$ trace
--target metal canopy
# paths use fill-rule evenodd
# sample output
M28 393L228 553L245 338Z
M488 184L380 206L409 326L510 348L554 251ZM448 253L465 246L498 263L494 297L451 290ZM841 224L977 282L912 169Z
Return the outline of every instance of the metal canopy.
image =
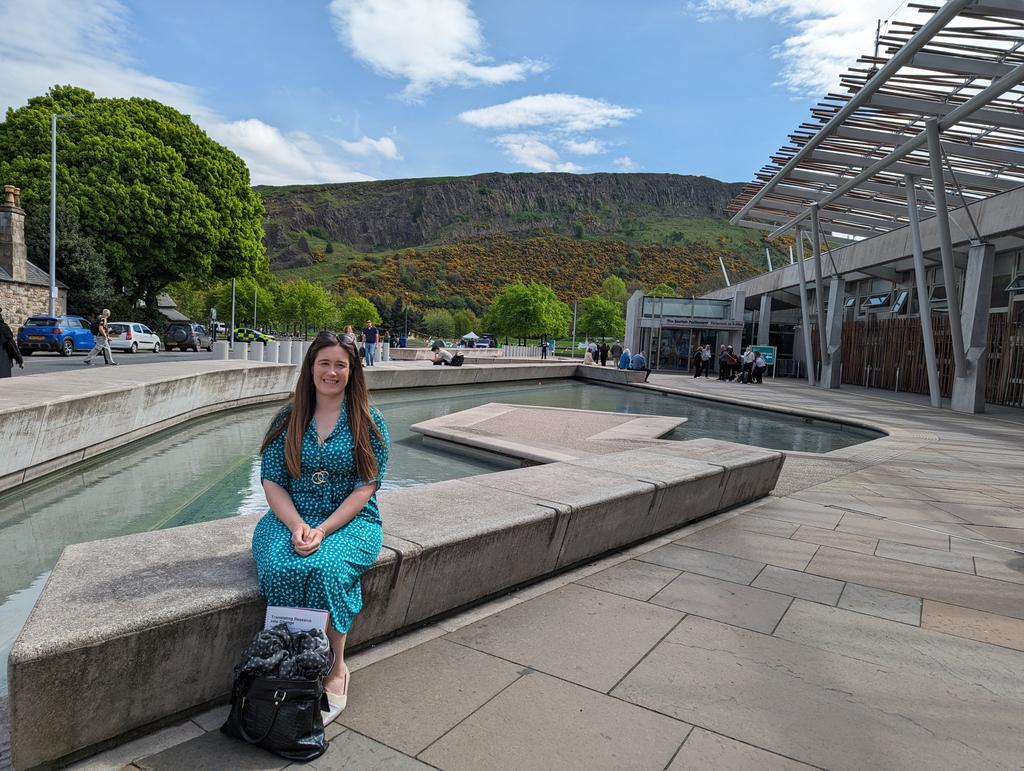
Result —
M829 93L811 112L811 120L798 126L788 140L728 207L733 224L768 230L773 238L800 224L808 229L811 204L817 204L822 233L845 239L867 238L909 225L907 178L918 180L922 217L936 212L925 128L927 119L937 119L944 159L942 181L954 208L1024 185L1024 26L1024 0L950 0L941 6L911 4L927 16L922 23L897 22L879 39L878 54L864 57L842 77L842 93Z

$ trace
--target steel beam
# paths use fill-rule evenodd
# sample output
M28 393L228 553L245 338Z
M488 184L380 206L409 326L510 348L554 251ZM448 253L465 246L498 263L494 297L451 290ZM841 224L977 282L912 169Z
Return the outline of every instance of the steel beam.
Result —
M803 344L806 363L806 369L808 384L813 387L815 383L814 363L809 316L809 303L807 293L807 285L805 271L804 244L804 232L802 228L797 228L797 259Z
M828 361L828 355L826 333L826 320L824 308L824 297L822 275L822 263L819 222L817 215L817 204L811 204L811 231L812 251L815 275L816 309L819 343L819 349L823 370Z
M972 0L950 0L907 41L879 71L867 81L864 85L794 157L788 161L774 179L782 179L825 139L835 127L840 125L859 108L869 102L871 96L918 53L939 32L969 4ZM756 193L732 219L733 224L745 218L750 210L775 186L770 180L761 190Z
M1024 184L1024 179L1017 180L988 177L968 172L957 171L955 180L948 172L943 175L944 181L948 184L960 183L972 187L987 188L1000 191L1004 191L1018 187ZM875 159L869 157L818 150L811 154L811 159L829 163L842 164L850 167L865 168L871 166ZM925 173L925 168L914 164L898 162L890 165L887 170L894 173L907 174L916 176Z
M916 54L908 66L924 69L957 74L993 78L1001 77L1013 69L1011 65L960 56L932 53L923 51Z
M980 15L997 16L1016 18L1024 18L1024 6L1022 6L1020 0L981 0L971 3L964 10L967 12Z
M913 256L915 280L922 334L922 338L925 355L930 401L932 407L941 408L941 393L939 383L929 295L920 232L916 191L916 179L907 175L907 204Z
M896 110L900 112L917 114L934 117L949 115L961 105L943 103L930 100L884 94L875 94L870 101L871 106L889 110ZM1024 115L984 109L979 109L974 111L969 119L973 122L1006 128L1020 129L1024 130Z
M1024 153L1018 151L979 145L974 145L948 139L941 141L940 145L948 156L963 157L1011 165L1024 166ZM915 137L857 128L841 127L833 135L838 138L872 142L881 145L890 145L898 147ZM804 171L798 170L791 177ZM871 189L862 185L861 189Z
M928 140L933 191L939 235L940 253L942 258L943 276L949 312L949 324L951 335L956 377L964 377L968 371L961 322L961 310L955 270L953 263L953 254L948 211L944 184L942 180L942 159L939 144L939 127L937 118L930 118L925 125Z

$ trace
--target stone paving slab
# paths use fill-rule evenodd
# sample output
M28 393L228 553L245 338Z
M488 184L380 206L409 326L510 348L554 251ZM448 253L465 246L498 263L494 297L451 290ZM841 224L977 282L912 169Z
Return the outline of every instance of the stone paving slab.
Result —
M528 601L450 634L447 639L486 653L604 692L610 690L684 615L679 612L579 585L570 585Z
M768 565L758 576L751 586L794 597L830 605L835 605L844 587L843 582L811 575L799 571L795 571Z
M914 597L871 587L847 583L837 604L838 607L868 615L917 626L920 622L922 600L918 597Z
M828 547L821 547L806 570L814 574L888 590L1024 619L1024 592L1015 584L892 560L858 554Z
M763 516L759 517L744 515L739 515L716 526L718 533L731 529L736 529L784 538L791 538L800 526L795 523L772 519Z
M819 547L814 544L745 531L720 532L713 527L681 539L681 543L685 545L796 570L804 570Z
M447 771L541 771L549 769L591 771L631 769L657 771L665 768L691 729L690 725L540 673L532 673L523 677L434 744L420 756L423 760Z
M921 627L1021 651L1024 651L1024 621L986 612L940 603L924 599L921 622Z
M521 676L522 667L439 638L404 653L377 663L351 675L349 706L339 719L341 724L410 755L417 754Z
M803 525L791 536L793 539L815 544L853 551L866 554L873 554L877 546L878 539L810 526Z
M432 767L400 752L351 730L345 730L331 738L327 752L319 758L306 764L296 764L288 767L295 769L311 769L319 771L428 771Z
M766 563L754 561L694 548L678 543L671 543L660 547L638 557L639 560L683 571L748 585L764 567Z
M883 539L878 542L875 552L876 556L927 566L974 575L974 559L968 555L960 554L945 550L927 548L889 541Z
M218 731L210 731L190 740L144 758L135 761L134 766L145 771L221 771L228 768L242 768L253 771L275 771L290 765L289 761L262 749L222 734Z
M955 768L1017 768L1024 751L1024 738L1016 718L1024 704L974 688L951 694L945 684L907 674L894 666L882 666L693 616L686 618L612 693L626 700L756 746L810 764L833 769L897 768L918 769ZM963 720L967 709L972 719Z
M697 727L693 730L667 771L705 771L709 769L763 771L811 771L814 767L751 746Z
M1018 583L1024 583L1024 555L1013 555L1003 551L999 559L980 556L975 556L974 561L977 575L1000 580Z
M791 597L705 576L684 573L651 599L651 602L685 612L721 621L747 629L769 633L773 630L789 606Z
M822 504L803 501L793 498L779 498L772 496L766 502L749 512L750 516L767 518L828 529L834 529L839 523L843 516L844 512L827 508Z
M581 585L639 600L647 601L680 574L680 570L637 560L628 560L605 570L591 575L577 582Z

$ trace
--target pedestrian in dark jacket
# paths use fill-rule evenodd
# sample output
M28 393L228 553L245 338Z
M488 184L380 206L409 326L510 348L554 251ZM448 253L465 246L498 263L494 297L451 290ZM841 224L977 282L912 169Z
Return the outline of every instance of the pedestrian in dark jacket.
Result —
M7 378L12 376L12 365L16 362L20 368L24 369L24 362L14 334L4 320L0 308L0 378Z
M606 342L601 342L603 343L599 346L600 362L601 366L606 366L610 349Z

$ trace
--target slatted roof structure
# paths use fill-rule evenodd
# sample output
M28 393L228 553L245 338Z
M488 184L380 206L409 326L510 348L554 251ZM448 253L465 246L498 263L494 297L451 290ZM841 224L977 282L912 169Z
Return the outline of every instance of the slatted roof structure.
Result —
M809 121L802 123L743 191L728 207L734 224L766 230L774 238L795 227L809 228L815 203L822 233L841 240L867 238L909 225L908 181L918 190L921 217L930 216L948 191L949 205L957 208L1024 184L1024 8L1024 0L950 0L941 6L911 4L923 14L921 23L896 22L880 38L877 53L863 57L842 77L841 90L827 95L813 110ZM931 181L941 166L931 166L926 126L930 118L940 134L942 190L937 191Z

